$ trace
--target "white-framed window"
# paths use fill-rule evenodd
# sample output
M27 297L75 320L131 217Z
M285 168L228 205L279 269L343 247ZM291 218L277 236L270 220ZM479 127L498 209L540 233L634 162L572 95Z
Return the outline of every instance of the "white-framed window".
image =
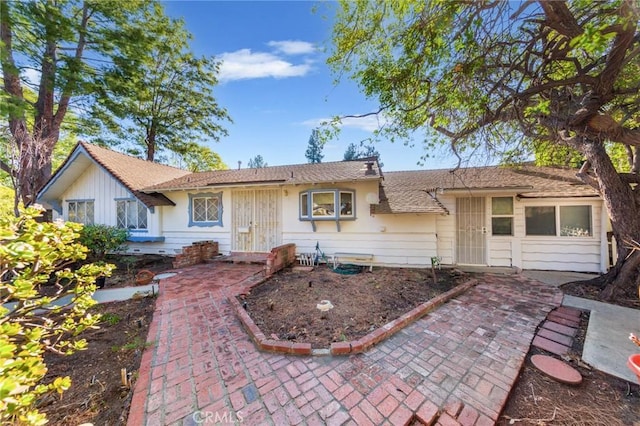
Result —
M513 236L514 207L513 202L513 197L492 197L492 236Z
M73 201L68 201L68 213L67 220L71 222L75 222L80 223L87 225L94 224L94 200L75 200Z
M527 236L550 236L573 237L589 237L593 235L592 215L591 206L587 205L576 205L572 206L529 206L525 207L525 228Z
M148 228L147 213L147 208L144 204L137 200L117 200L116 205L117 227L133 230L145 230Z
M355 191L335 189L328 189L324 190L308 190L300 193L300 220L316 220L355 219L355 209L354 205L355 195Z
M189 194L189 227L196 226L222 226L222 192L217 193L207 193Z

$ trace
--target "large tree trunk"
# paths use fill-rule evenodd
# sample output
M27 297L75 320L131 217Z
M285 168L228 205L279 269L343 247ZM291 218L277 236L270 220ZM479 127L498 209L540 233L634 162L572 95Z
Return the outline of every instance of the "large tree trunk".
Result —
M637 295L638 287L640 283L640 252L631 248L631 241L640 241L640 204L636 192L620 175L615 169L601 142L597 141L585 141L582 146L584 155L595 171L595 177L611 221L613 233L616 239L618 252L618 258L615 266L606 274L595 282L604 288L601 295L606 301L615 298L618 293L633 294Z

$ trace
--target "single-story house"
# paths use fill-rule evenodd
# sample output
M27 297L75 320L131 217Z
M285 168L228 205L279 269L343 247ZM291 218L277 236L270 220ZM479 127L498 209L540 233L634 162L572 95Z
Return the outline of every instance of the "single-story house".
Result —
M174 255L187 245L204 240L217 240L220 252L265 252L284 243L294 243L298 253L315 252L316 244L328 256L340 251L373 254L373 264L391 266L428 266L434 256L443 264L514 267L529 269L604 272L610 267L610 252L607 236L609 222L603 202L596 191L576 178L576 169L524 166L518 167L480 167L451 170L426 170L383 172L375 158L347 161L210 171L194 173L142 160L81 141L38 194L38 201L53 211L55 217L86 223L99 223L128 228L131 236L129 250L135 253L158 253Z

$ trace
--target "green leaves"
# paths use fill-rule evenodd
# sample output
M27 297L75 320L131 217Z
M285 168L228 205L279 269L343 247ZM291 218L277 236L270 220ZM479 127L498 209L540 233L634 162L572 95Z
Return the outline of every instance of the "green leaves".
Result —
M61 222L50 223L36 221L41 212L33 206L24 211L21 217L0 217L0 302L12 304L0 309L0 423L19 423L38 425L46 423L46 417L34 408L35 401L44 394L52 392L61 393L70 387L69 377L56 378L50 384L41 382L47 371L43 356L45 351L69 354L86 348L86 341L77 337L85 329L97 327L100 317L87 314L87 309L97 303L91 298L95 288L94 281L97 276L110 273L112 265L101 266L94 264L88 264L76 269L70 269L72 264L85 258L87 249L78 242L81 225ZM70 306L56 308L49 306L66 295L71 296ZM49 285L57 290L54 296L44 297L39 293L42 285Z

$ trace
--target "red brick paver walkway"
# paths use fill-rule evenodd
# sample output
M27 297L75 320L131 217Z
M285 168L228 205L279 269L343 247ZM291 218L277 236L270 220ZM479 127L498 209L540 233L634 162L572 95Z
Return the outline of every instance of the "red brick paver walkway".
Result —
M551 309L560 304L561 294L557 289L517 276L485 275L477 286L364 353L347 357L315 356L288 356L257 351L232 311L228 299L259 278L260 265L216 263L196 266L160 283L161 292L147 340L156 343L144 352L127 425L182 425L240 423L255 425L317 424L342 425L403 425L414 419L428 421L439 420L441 424L483 425L495 423L515 381L537 327Z

